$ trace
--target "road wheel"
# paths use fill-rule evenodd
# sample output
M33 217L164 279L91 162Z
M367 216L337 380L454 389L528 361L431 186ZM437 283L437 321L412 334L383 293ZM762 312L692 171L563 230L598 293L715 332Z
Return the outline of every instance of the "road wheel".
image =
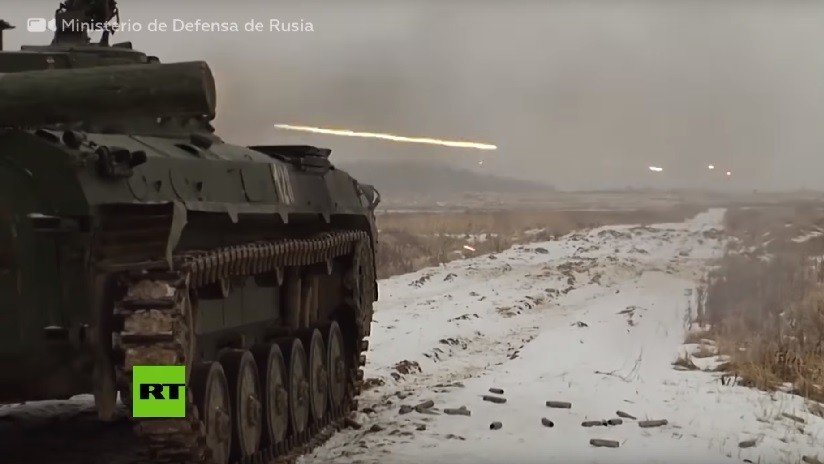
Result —
M205 427L206 443L210 456L210 462L216 464L225 464L229 462L231 446L231 410L229 389L223 369L219 363L212 362L196 363L192 369L190 376L190 385L199 416Z
M327 335L327 364L328 384L330 407L331 410L336 410L344 403L347 387L347 373L345 348L343 336L340 327L337 322L332 322Z
M232 410L234 412L232 420L232 460L239 460L252 455L258 451L260 444L263 426L262 407L257 366L253 356L248 350L231 349L223 351L220 356L220 362L227 376Z
M281 443L285 438L289 423L288 396L286 386L287 374L285 361L280 348L275 344L257 345L253 350L257 363L263 389L262 399L263 405L264 430L262 442L265 446Z
M307 342L309 351L308 358L309 400L313 418L317 421L323 419L326 408L328 396L328 373L326 361L326 353L324 339L319 330L315 329L308 338Z
M309 400L309 388L307 358L303 345L299 339L295 338L284 343L281 348L286 357L288 373L288 400L291 430L296 438L305 432L307 428L310 409Z

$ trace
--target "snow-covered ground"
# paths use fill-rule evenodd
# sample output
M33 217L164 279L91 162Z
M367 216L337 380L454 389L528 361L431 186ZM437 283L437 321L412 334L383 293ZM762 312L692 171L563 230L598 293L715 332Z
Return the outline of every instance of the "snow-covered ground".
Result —
M723 251L719 232L724 210L710 210L684 223L649 226L612 226L571 234L554 241L515 247L502 253L464 260L381 281L365 373L369 386L361 396L360 430L346 429L302 461L307 462L448 463L553 462L564 463L719 463L728 462L799 463L804 455L824 457L824 419L810 414L801 398L782 393L770 394L722 382L721 373L676 370L671 363L683 353L695 351L696 345L682 345L697 305L699 281L713 258ZM667 419L667 426L642 429L635 420L624 419L622 425L582 427L582 421L615 418L618 409L644 419ZM505 404L498 404L482 400L491 387L504 389ZM620 448L591 447L593 437L618 441ZM401 406L414 406L431 399L435 407L400 414ZM467 406L472 415L445 415L443 409ZM571 410L545 407L548 400L572 402ZM700 367L713 367L717 358L694 359ZM542 426L542 417L553 421L554 427ZM493 421L500 421L503 428L490 430ZM739 446L754 439L754 447Z
M809 231L803 234L793 238L791 240L796 243L804 243L812 239L819 237L824 236L824 231L817 228L815 230Z

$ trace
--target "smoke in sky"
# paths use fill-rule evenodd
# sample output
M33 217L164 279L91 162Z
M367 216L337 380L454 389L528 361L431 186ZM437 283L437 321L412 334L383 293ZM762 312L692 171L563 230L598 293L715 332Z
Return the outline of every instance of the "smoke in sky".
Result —
M243 144L308 143L332 147L337 160L399 159L442 160L496 174L546 182L571 190L630 186L759 188L766 189L824 188L824 36L824 6L821 2L664 0L660 1L424 1L286 2L282 1L120 0L121 18L139 22L185 20L264 22L268 28L261 32L120 32L113 40L130 40L140 49L168 61L203 59L209 61L219 82L217 131L229 141ZM273 130L276 122L448 139L485 141L500 147L494 153ZM48 43L49 35L26 32L26 17L50 16L58 4L53 0L1 1L0 16L19 27L6 33L6 48ZM313 32L270 32L267 25L272 20L312 23ZM664 169L651 173L649 165Z

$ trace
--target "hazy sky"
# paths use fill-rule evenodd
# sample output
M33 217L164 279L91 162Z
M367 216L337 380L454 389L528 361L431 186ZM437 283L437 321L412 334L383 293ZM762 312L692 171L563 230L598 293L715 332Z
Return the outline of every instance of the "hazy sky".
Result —
M206 59L218 78L218 132L232 143L309 143L332 147L335 159L391 158L448 159L458 165L506 175L546 181L564 188L598 188L622 186L728 186L769 189L824 188L824 2L682 0L631 2L615 0L591 1L306 1L120 0L121 20L147 24L155 18L173 27L174 19L246 22L253 18L266 24L265 32L122 32L114 36L167 61ZM280 132L271 127L277 122L486 142L500 146L496 153ZM6 33L6 49L49 42L48 34L26 33L26 17L49 16L59 2L50 0L0 0L0 16L19 27ZM315 32L268 32L269 19L311 22ZM649 173L648 165L663 166L662 174ZM733 170L732 179L723 180L720 170ZM714 174L706 170L708 162L720 168Z

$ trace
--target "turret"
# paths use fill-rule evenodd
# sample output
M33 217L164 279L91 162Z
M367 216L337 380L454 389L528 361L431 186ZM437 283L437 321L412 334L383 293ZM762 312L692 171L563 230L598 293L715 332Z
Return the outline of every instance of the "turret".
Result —
M167 64L145 64L92 67L88 68L29 71L0 74L0 127L35 127L64 123L121 120L128 118L200 118L208 120L215 116L215 83L208 65L202 61Z

